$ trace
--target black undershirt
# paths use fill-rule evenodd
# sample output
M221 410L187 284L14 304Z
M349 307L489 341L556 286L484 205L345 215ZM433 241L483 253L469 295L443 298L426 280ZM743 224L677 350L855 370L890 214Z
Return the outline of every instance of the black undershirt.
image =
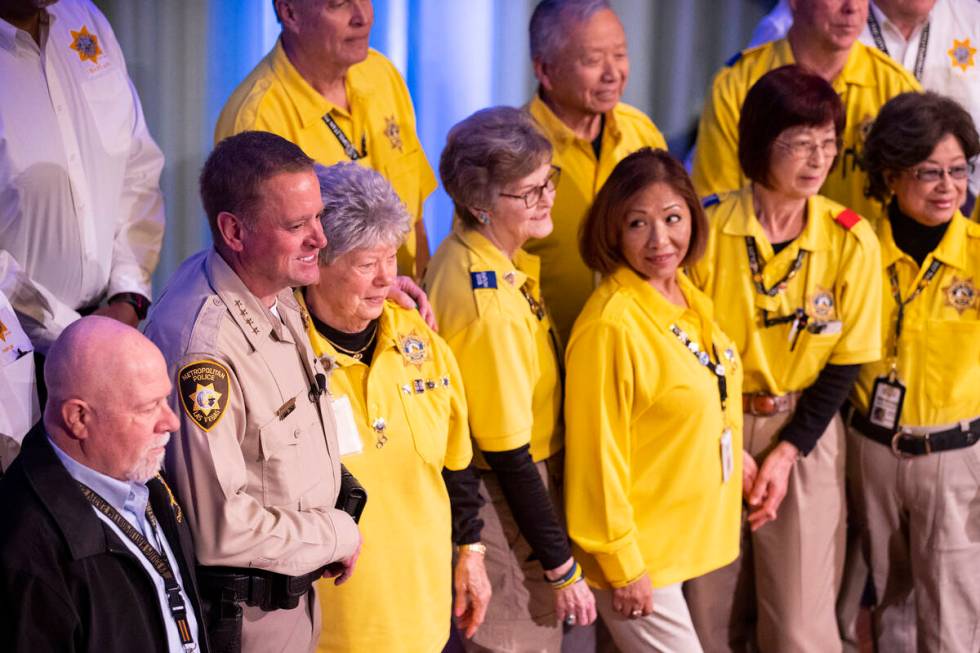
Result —
M771 243L772 249L773 247L774 254L777 254L787 247L791 243L793 242L793 239L777 243Z
M376 331L378 327L378 319L372 320L364 330L353 333L345 332L334 328L327 324L311 313L311 317L316 330L323 336L342 353L349 351L357 352L364 348L361 359L366 364L370 364L377 344Z
M602 114L600 118L600 128L595 139L592 140L591 145L597 160L600 158L601 146L605 124L605 114Z
M572 554L568 538L529 452L529 444L515 449L501 452L482 452L486 461L496 475L508 506L520 530L544 570L555 569L568 560Z
M936 249L947 231L949 222L934 226L924 225L905 215L898 206L897 199L893 199L888 208L888 217L892 230L893 239L900 250L912 257L917 263L921 267L929 253Z

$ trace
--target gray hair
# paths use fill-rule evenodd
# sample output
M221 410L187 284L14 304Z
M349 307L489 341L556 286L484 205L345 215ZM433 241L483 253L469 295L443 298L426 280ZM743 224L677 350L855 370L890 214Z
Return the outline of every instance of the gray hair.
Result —
M542 0L533 11L529 26L531 60L550 62L561 51L571 27L584 22L603 9L612 9L608 0Z
M524 111L513 107L497 106L478 111L452 127L447 136L447 142L440 159L439 172L444 188L454 203L457 214L466 226L475 227L480 224L469 208L490 208L502 187L531 173L552 157L552 145L536 126L530 116Z
M315 170L319 183L324 208L320 218L327 244L319 253L319 263L326 265L343 255L355 249L380 245L400 246L411 228L411 219L404 204L386 179L378 172L352 162L344 162L327 167L317 164Z

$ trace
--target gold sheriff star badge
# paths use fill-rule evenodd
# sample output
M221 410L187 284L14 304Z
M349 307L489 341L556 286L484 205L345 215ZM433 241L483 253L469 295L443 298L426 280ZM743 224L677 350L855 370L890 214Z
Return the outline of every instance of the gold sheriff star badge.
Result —
M951 59L951 66L958 67L964 72L975 65L974 56L978 50L971 45L970 37L963 40L954 39L952 48L947 52Z
M93 63L98 63L98 59L103 53L98 40L98 36L89 32L84 24L80 31L70 30L73 41L70 47L78 53L81 61L90 61Z

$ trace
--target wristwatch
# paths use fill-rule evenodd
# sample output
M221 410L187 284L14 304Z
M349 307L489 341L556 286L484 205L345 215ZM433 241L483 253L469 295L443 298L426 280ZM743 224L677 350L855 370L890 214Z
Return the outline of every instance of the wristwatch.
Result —
M137 293L127 292L119 293L113 296L108 300L108 304L112 304L118 302L123 302L131 305L135 310L138 320L143 321L147 314L151 302L145 297Z
M457 545L457 550L464 550L484 555L486 554L486 547L483 543L479 542Z

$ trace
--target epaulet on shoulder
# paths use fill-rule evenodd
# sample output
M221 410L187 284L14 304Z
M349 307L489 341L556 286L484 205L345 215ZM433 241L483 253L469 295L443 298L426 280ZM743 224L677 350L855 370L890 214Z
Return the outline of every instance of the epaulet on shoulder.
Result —
M471 287L473 290L484 289L495 289L498 287L497 282L496 272L491 270L479 271L470 272L471 283Z
M743 55L743 51L738 51L730 57L724 62L724 66L729 68L733 66L741 59Z
M702 198L701 202L702 208L706 209L712 206L719 204L721 200L720 199L719 194L715 193Z
M862 218L855 212L851 209L845 208L834 216L834 221L846 230L850 231L854 226L860 222Z
M980 239L980 223L975 222L971 220L967 220L967 236L971 238L976 238Z

